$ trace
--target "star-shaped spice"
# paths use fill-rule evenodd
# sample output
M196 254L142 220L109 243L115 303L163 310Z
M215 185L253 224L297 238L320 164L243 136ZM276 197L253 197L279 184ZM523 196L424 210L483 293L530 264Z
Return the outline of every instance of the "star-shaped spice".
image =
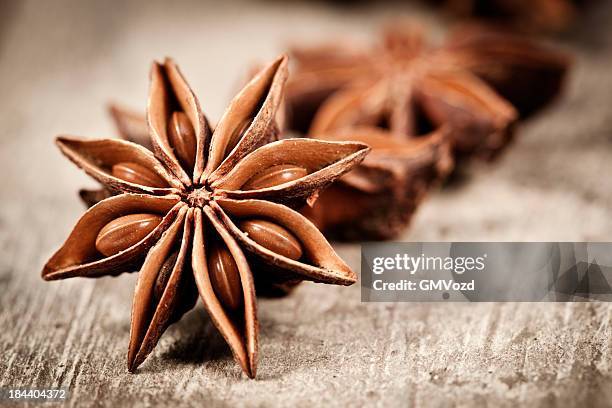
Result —
M59 137L57 143L64 154L113 194L94 205L81 217L67 240L45 265L41 275L47 280L114 275L140 268L134 296L127 367L133 371L145 360L166 328L194 306L198 293L213 322L227 342L240 366L250 378L257 374L258 327L255 280L283 283L304 280L348 286L356 281L356 275L338 256L316 227L294 209L313 201L318 192L362 160L369 149L361 143L292 139L278 141L273 119L280 101L286 76L286 57L281 57L257 75L233 100L213 132L200 109L198 100L172 60L153 64L147 116L153 152L138 144L123 140L111 139L89 141L77 138Z
M463 156L476 155L491 158L511 140L513 125L518 117L517 109L511 104L516 102L522 112L527 88L538 89L537 96L526 102L538 104L524 109L532 111L549 101L557 93L568 63L564 56L509 35L491 35L474 29L463 35L457 34L454 41L438 48L426 46L422 30L412 25L398 24L389 27L384 33L384 43L371 49L336 43L310 48L294 48L292 52L296 65L287 87L288 127L314 136L357 126L375 126L398 138L412 138L447 125L455 153ZM490 85L506 90L508 95L519 97L507 101ZM547 79L541 88L538 79ZM512 83L521 89L512 89Z

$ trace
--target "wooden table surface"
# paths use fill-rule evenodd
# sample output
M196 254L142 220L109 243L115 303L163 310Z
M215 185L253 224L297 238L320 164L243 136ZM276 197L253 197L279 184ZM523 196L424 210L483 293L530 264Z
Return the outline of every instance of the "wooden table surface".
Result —
M94 136L114 136L103 106L112 99L136 108L144 107L150 61L168 55L175 57L198 94L204 110L213 121L218 119L250 62L271 59L290 39L318 40L334 34L363 37L398 12L424 15L412 5L397 5L348 9L316 3L262 1L216 5L192 1L166 7L162 1L115 3L60 0L52 2L17 1L0 5L0 121L2 125L0 157L2 202L0 216L0 388L29 387L68 387L68 406L142 406L183 404L187 406L292 406L351 405L440 407L455 406L609 406L612 402L612 306L602 303L361 304L359 286L344 288L304 283L290 298L260 301L261 353L257 380L244 377L200 304L162 337L158 347L136 374L127 373L126 361L131 301L136 275L94 280L79 279L48 283L39 278L44 261L63 241L84 209L75 194L78 187L95 185L59 154L52 141L60 133ZM500 161L492 165L472 165L461 183L430 195L402 240L612 241L612 6L606 5L588 16L573 37L556 41L576 55L576 64L562 100L519 128L518 140ZM359 245L338 244L338 251L358 270ZM442 26L428 14L424 16L439 30Z

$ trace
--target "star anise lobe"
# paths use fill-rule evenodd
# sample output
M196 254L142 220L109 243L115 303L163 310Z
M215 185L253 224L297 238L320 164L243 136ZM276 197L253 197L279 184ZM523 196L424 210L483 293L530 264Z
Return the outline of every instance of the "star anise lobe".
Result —
M160 223L162 219L160 215L148 213L134 213L117 218L105 225L99 232L95 242L95 246L98 251L105 256L112 256L134 245L143 239L153 231Z
M177 157L184 168L192 171L195 164L196 148L197 141L195 133L190 121L186 114L180 111L176 111L172 113L167 132L170 144L174 149Z
M132 162L121 162L111 166L111 173L114 177L136 184L162 188L167 188L168 184L158 175L154 172L149 170L145 166Z
M256 190L290 182L305 177L308 173L308 171L302 167L289 164L282 164L273 166L259 172L247 181L244 185L240 187L240 190Z
M300 258L303 252L302 247L299 241L291 232L277 224L263 219L244 219L239 224L239 228L243 231L255 242L267 249L290 259L296 260Z
M239 273L237 265L228 249L224 245L218 244L213 244L208 254L208 266L210 273L211 284L221 303L231 311L239 310L242 305L242 292Z

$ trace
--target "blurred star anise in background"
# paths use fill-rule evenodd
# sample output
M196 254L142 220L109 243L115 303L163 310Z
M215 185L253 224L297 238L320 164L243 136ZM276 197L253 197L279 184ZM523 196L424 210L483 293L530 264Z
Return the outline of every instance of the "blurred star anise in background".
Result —
M300 45L291 48L293 68L286 90L284 124L291 130L313 138L328 140L359 140L372 146L372 153L363 163L322 194L314 208L306 212L328 234L344 238L379 239L395 237L408 223L412 214L427 191L444 179L451 171L454 159L482 158L489 160L495 158L513 138L515 122L536 112L553 100L560 91L571 60L564 53L542 46L528 38L479 25L471 25L456 29L442 46L430 46L425 39L424 31L418 24L398 23L386 27L379 43L371 47L337 41L314 46Z

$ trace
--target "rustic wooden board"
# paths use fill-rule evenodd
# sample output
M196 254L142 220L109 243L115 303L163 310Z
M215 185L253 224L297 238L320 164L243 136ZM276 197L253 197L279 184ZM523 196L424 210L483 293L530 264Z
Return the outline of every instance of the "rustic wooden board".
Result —
M93 184L58 154L51 140L55 134L113 135L113 128L103 115L103 106L111 98L135 107L144 106L149 60L169 54L177 58L210 117L217 120L249 60L272 58L287 38L322 38L333 33L363 35L395 12L364 8L348 13L320 4L266 2L236 3L213 7L194 2L166 9L158 2L130 2L119 9L104 2L59 1L53 2L26 1L1 4L0 71L1 174L0 244L0 387L68 387L71 394L66 406L130 405L247 406L393 405L426 407L467 406L607 406L612 402L612 305L597 303L549 304L526 303L480 304L363 304L358 287L340 288L305 283L288 299L260 301L261 353L257 381L243 376L200 305L166 332L155 351L136 374L127 374L126 361L131 297L136 276L46 283L38 276L45 260L62 241L83 209L74 193L78 187ZM493 166L472 166L463 182L433 195L421 208L405 240L612 240L612 74L612 27L603 24L612 16L611 5L588 17L577 39L561 44L577 54L577 64L563 101L523 126L514 148ZM337 245L340 253L357 269L360 249L355 245Z

